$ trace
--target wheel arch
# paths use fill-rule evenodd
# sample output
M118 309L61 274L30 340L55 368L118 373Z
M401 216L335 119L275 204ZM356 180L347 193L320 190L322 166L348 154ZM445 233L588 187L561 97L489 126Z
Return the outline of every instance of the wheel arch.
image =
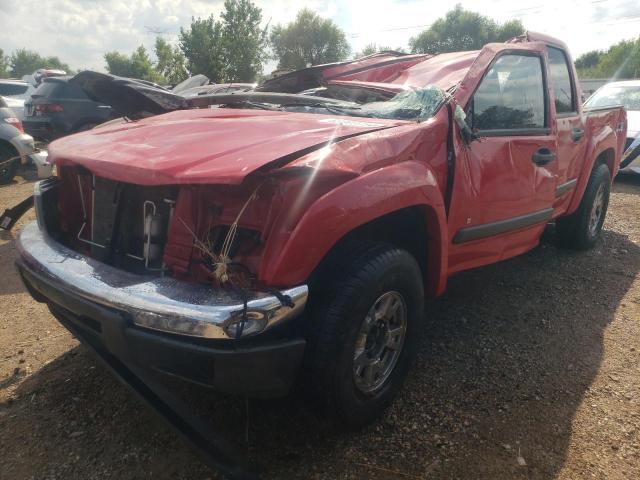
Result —
M616 149L615 144L611 144L613 140L609 142L603 142L591 149L591 153L586 155L585 167L580 175L574 196L570 205L565 215L569 215L575 212L579 206L586 189L590 176L597 165L602 164L606 165L609 170L612 181L619 167L616 164Z
M432 297L441 294L446 286L447 259L446 244L447 232L443 196L432 171L426 164L409 161L371 172L338 187L316 201L302 217L284 245L267 245L261 270L261 280L270 285L289 285L309 282L325 265L324 261L339 253L347 243L364 239L387 242L406 249L415 256L423 272L426 295Z
M4 147L10 149L16 156L20 156L21 155L17 148L9 141L5 139L0 138L0 147Z

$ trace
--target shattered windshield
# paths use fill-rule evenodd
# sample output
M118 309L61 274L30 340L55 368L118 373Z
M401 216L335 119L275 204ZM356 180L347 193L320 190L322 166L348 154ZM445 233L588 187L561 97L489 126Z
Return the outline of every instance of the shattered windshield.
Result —
M296 102L286 103L243 101L226 105L230 107L243 108L259 108L309 113L342 115L373 118L411 120L421 121L430 118L435 114L446 98L446 93L441 89L435 86L428 86L420 88L406 90L388 98L378 95L374 101L363 102L351 101L343 101L339 102L329 101L330 97L323 98L300 95ZM318 91L314 90L313 94L318 95ZM308 97L307 103L303 100Z
M598 90L585 104L585 108L595 108L622 105L628 110L640 110L640 86L613 86L606 86Z

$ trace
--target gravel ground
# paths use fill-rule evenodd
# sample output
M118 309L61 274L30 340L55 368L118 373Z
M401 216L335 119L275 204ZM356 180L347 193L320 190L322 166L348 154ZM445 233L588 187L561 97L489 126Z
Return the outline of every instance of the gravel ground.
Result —
M602 239L591 252L577 253L556 249L551 230L537 249L516 259L455 276L446 295L428 305L428 328L421 345L417 364L395 404L381 420L360 432L339 432L321 422L300 400L250 401L248 424L243 400L181 390L199 416L224 424L221 428L246 449L267 478L362 479L504 479L640 479L640 185L640 179L627 177L616 182ZM30 299L14 271L14 234L0 234L0 479L122 479L145 478L219 479L171 430L106 371L98 361L54 320L46 308ZM31 191L33 178L19 178L12 185L0 187L0 210L19 201ZM21 224L34 218L30 212ZM243 441L248 426L248 444Z

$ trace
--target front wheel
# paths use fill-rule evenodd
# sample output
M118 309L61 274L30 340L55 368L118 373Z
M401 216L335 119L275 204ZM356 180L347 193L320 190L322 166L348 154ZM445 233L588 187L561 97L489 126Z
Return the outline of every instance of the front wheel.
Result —
M560 218L556 221L556 230L560 246L568 248L583 250L593 247L599 236L604 222L609 202L611 178L608 166L599 163L593 170L579 207L572 215Z
M346 426L357 427L368 423L380 415L397 394L415 358L423 317L424 294L421 270L413 256L406 251L386 244L376 244L353 258L342 273L326 279L326 284L310 295L317 294L310 310L311 322L308 338L307 365L305 379L314 399L319 399L330 415Z

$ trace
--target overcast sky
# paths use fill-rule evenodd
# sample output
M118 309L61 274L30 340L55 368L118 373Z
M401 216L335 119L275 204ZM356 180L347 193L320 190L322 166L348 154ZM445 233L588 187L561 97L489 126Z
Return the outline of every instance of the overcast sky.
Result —
M317 0L309 1L275 0L269 1L253 0L262 8L265 25L269 21L273 24L291 22L298 10L305 6L334 21L345 31L354 52L371 42L391 47L406 47L409 38L424 29L458 3L502 22L514 18L521 19L525 28L554 35L566 41L575 57L589 50L606 48L619 40L635 38L640 35L640 0L528 0L517 2L510 0L442 0L438 1L410 0ZM116 50L129 53L142 43L151 50L158 31L171 41L176 41L180 27L189 25L191 17L204 17L221 12L223 0L0 0L0 47L7 53L22 47L35 50L44 55L56 55L75 69L104 70L103 54L107 51Z

